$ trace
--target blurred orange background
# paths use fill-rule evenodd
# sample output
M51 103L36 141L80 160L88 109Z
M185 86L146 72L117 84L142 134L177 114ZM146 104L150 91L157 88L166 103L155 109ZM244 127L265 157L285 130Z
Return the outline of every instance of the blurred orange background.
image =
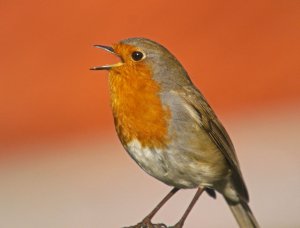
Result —
M11 221L22 216L23 227L36 227L29 224L39 224L44 227L114 227L137 222L143 215L129 214L119 221L108 219L99 219L97 215L101 208L86 206L85 211L81 211L82 206L77 201L93 204L103 189L98 181L105 172L115 176L119 180L107 179L106 188L120 189L112 184L123 178L122 186L131 192L137 189L128 183L142 183L146 177L125 154L115 135L110 107L106 72L90 72L89 67L113 62L118 60L104 52L92 48L93 43L108 45L129 37L147 37L164 45L178 58L188 71L191 78L204 94L231 134L237 146L242 165L249 176L253 175L252 189L260 194L261 184L268 188L267 181L273 179L274 187L277 182L275 173L265 174L272 167L276 170L279 163L286 159L276 155L273 164L262 164L258 174L263 176L257 181L255 174L256 163L255 158L265 152L264 162L274 156L274 144L278 143L278 154L291 152L286 166L291 168L290 164L298 164L283 176L291 178L290 183L297 183L293 190L298 190L298 201L293 201L293 210L300 209L299 194L299 178L296 182L292 177L300 172L299 168L300 76L300 5L298 0L283 1L279 0L267 1L191 1L175 2L154 0L150 1L77 1L23 1L5 0L0 3L1 52L0 57L0 149L1 177L6 188L2 189L5 214L1 227L19 227ZM41 205L34 203L36 193L27 199L22 193L12 191L19 185L31 192L41 192L36 172L44 186L55 186L59 189L71 192L74 184L79 194L65 203L65 210L69 210L69 216L48 218L49 210L55 208L55 204L46 203L48 210L41 210ZM268 212L271 208L262 208L266 204L256 205L258 217L266 227L295 227L300 221L293 213L288 213L287 218L274 223ZM102 195L102 199L108 195L112 197L110 202L112 218L122 212L111 192L107 191ZM29 204L32 211L41 214L41 223L30 223L35 220L18 208ZM145 207L144 216L167 190L163 187ZM48 198L53 199L56 193L64 199L59 190L54 193L46 188L44 195L40 194L40 199ZM88 193L96 198L86 199L82 181L86 184L96 186ZM57 178L58 172L66 181L70 176L74 182L51 183L52 178ZM77 212L81 216L90 215L92 210L94 215L72 223ZM235 224L226 205L220 212L226 211L230 225ZM147 183L155 189L162 188L155 180L149 179ZM78 179L72 176L80 169L89 171ZM247 148L255 143L254 155L247 154ZM16 194L21 198L13 204L7 199L15 199ZM136 173L141 173L137 180L129 178ZM217 227L218 223L210 224L208 219L208 227ZM265 197L254 196L258 203ZM129 203L131 207L140 208L138 204ZM78 209L74 214L69 204ZM55 174L51 172L55 166L59 171ZM198 213L206 213L202 206ZM145 186L144 195L150 190ZM8 203L12 210L5 210ZM247 158L251 160L247 168ZM124 191L121 196L127 197ZM69 165L70 160L76 162Z

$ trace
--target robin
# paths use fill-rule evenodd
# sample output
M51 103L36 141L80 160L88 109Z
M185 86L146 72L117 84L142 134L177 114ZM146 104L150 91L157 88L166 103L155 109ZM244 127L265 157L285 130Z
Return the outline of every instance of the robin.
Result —
M90 70L108 70L112 109L116 131L121 142L127 152L145 172L168 185L173 187L169 194L156 206L154 210L133 228L167 227L163 224L152 224L151 220L160 208L180 189L189 189L198 188L195 196L182 217L174 227L182 227L189 213L204 190L212 197L216 197L216 191L223 195L240 227L260 227L248 205L249 198L246 186L241 173L234 147L229 136L204 97L192 82L186 71L176 58L163 46L153 41L143 38L130 38L121 41L111 47L96 44L95 47L103 49L119 57L121 61L115 64L94 67Z

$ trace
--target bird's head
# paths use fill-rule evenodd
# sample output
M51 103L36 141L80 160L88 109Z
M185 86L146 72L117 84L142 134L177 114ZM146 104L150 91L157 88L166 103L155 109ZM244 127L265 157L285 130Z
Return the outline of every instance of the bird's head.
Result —
M163 46L151 40L143 38L128 38L130 39L123 40L113 46L95 45L95 47L103 49L119 57L121 61L115 64L92 67L91 70L109 70L109 75L113 77L117 76L120 77L126 77L130 80L134 80L138 77L142 77L151 78L157 82L160 86L172 88L174 86L183 86L190 83L190 80L185 70L175 57Z

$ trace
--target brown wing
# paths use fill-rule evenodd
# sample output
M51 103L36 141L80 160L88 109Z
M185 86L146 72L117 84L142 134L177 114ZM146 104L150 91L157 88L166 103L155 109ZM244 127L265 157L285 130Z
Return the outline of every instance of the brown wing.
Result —
M182 97L197 113L199 117L201 125L206 131L212 140L217 146L224 156L229 164L230 168L231 168L233 181L237 191L238 191L241 198L247 202L249 201L248 193L244 182L242 176L237 158L234 147L230 138L228 134L207 102L202 94L195 88L190 86L191 87L184 87L179 93Z

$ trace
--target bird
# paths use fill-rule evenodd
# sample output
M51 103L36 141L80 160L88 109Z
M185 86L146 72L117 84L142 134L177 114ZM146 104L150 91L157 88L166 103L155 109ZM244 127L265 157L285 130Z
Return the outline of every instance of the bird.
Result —
M209 196L216 198L216 191L224 197L239 226L243 228L258 228L259 225L249 206L249 197L248 193L233 144L228 134L204 96L194 85L187 72L177 58L164 46L147 38L135 37L122 40L110 46L102 45L93 45L97 48L102 49L119 57L120 61L114 64L91 67L90 70L107 70L111 104L115 128L120 141L132 159L148 174L173 188L151 212L139 223L131 227L138 228L167 227L163 224L153 224L151 220L164 204L177 192L181 189L197 189L195 196L181 218L173 227L178 228L183 227L189 213L202 193L207 192Z

